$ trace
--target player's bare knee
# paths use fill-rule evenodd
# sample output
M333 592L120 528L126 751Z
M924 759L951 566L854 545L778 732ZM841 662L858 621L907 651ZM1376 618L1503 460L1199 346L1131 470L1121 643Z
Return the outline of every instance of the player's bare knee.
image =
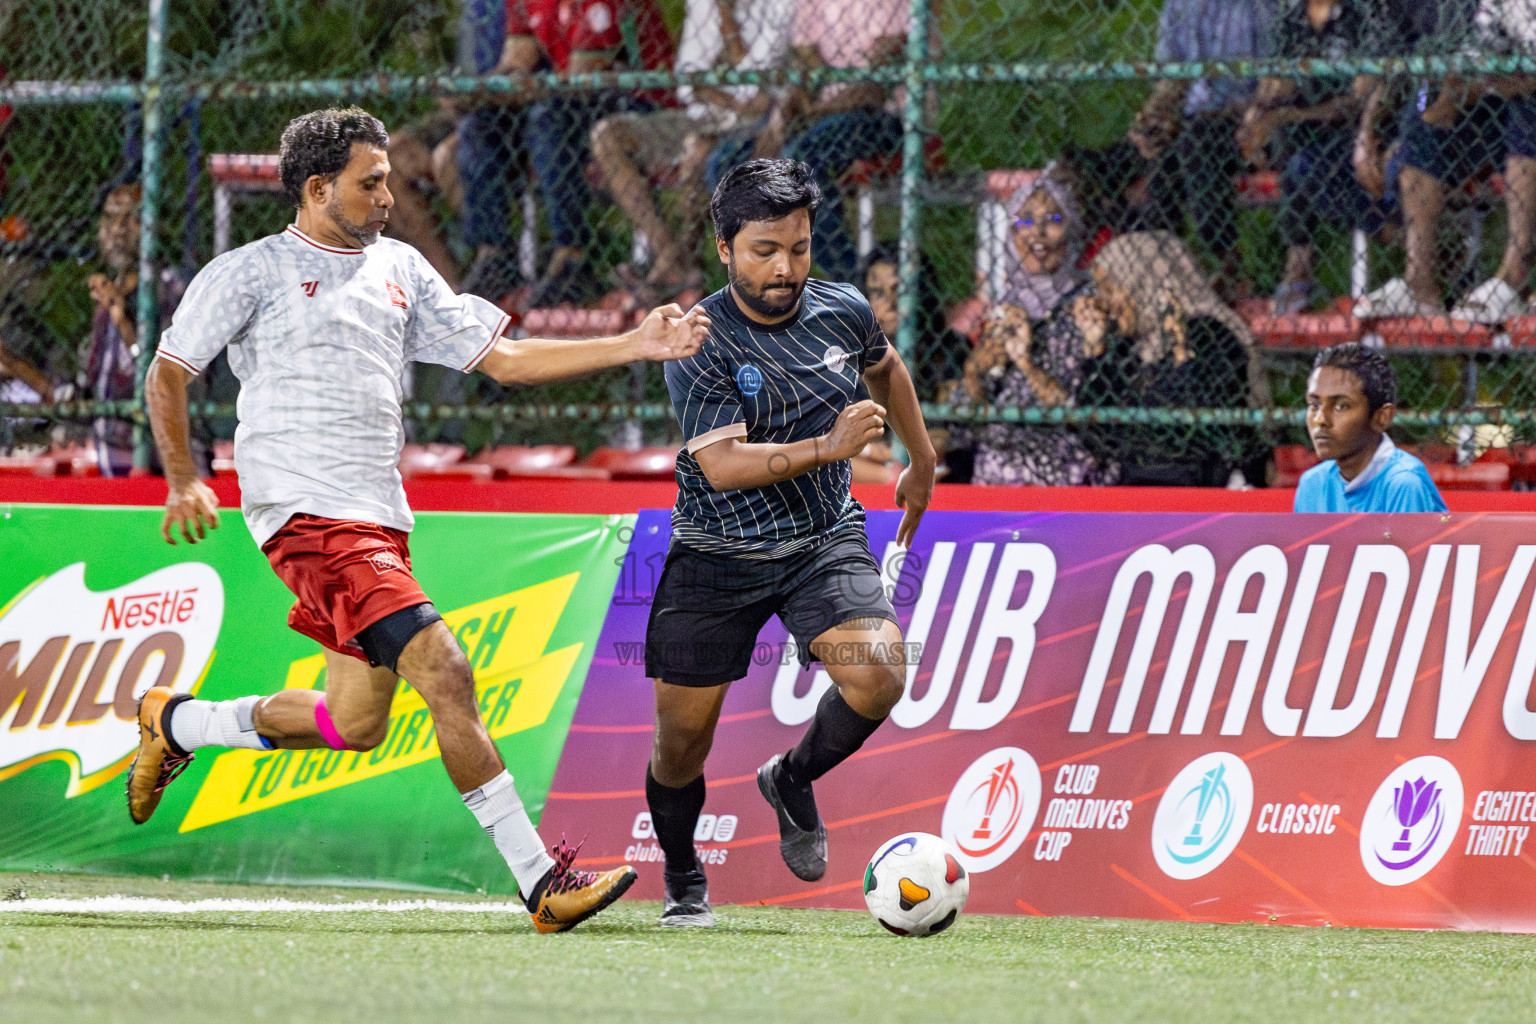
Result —
M700 730L671 728L665 729L658 728L653 745L653 773L662 785L684 785L701 774L712 744L713 729Z
M384 740L387 734L389 721L386 715L361 717L355 719L338 721L336 725L337 732L345 745L345 749L360 751L370 751L379 746Z
M905 689L906 674L903 666L892 664L871 665L871 673L873 677L871 697L871 703L887 714L903 696Z

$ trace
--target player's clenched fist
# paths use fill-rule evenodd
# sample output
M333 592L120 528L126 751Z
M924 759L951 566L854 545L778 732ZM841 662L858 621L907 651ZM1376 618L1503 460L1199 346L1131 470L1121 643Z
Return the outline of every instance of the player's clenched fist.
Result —
M881 437L884 431L886 409L872 400L864 400L848 406L840 414L825 439L829 452L827 461L837 461L851 459L860 453L868 443Z
M205 537L207 529L215 528L220 524L217 509L218 499L213 490L200 480L193 479L185 484L171 487L167 502L166 512L162 524L162 534L165 540L172 545L176 544L175 532L178 525L184 537L189 543L196 543Z
M696 353L709 331L711 320L701 307L696 306L685 314L681 307L674 303L653 309L637 328L636 338L640 353L640 358L653 361L667 361L685 358Z

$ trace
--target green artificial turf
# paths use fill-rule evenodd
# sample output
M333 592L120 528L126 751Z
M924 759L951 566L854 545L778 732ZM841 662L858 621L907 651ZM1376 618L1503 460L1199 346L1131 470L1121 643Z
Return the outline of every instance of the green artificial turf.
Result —
M656 926L657 904L625 901L570 934L540 937L523 919L500 914L263 912L251 913L53 915L0 913L0 1021L42 1024L57 1021L187 1022L476 1021L723 1021L734 1024L756 1021L1162 1021L1175 1022L1302 1021L1502 1021L1528 1019L1536 999L1536 939L1525 936L1183 924L1116 920L966 916L947 934L924 940L889 937L862 913L755 907L719 907L720 925L712 931L663 932ZM163 883L144 879L0 875L0 898L118 894L183 899L212 897L336 901L411 898L404 893Z

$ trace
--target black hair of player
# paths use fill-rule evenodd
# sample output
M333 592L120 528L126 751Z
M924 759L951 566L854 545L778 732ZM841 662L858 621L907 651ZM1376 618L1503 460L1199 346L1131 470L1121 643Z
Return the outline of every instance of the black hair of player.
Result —
M805 209L813 222L822 200L821 191L809 166L804 162L785 159L752 159L738 166L726 174L718 184L711 199L710 211L717 235L732 249L735 237L748 222L779 220L800 209Z
M352 145L356 142L386 150L390 140L383 122L361 108L354 106L341 109L323 109L306 114L292 120L283 131L280 142L279 166L284 195L297 208L302 208L305 182L312 176L318 175L328 180L334 180L350 162Z
M1314 359L1313 370L1329 367L1351 372L1358 379L1368 404L1368 411L1373 414L1385 404L1397 405L1397 392L1395 374L1386 358L1380 352L1359 343L1347 343L1323 349Z

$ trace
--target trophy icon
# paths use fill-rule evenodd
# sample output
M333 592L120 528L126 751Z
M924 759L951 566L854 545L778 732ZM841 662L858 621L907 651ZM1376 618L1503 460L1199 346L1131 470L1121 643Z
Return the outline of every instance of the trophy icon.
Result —
M992 829L991 820L1001 796L1012 781L1014 763L1011 757L1003 763L994 768L986 784L987 792L983 816L973 835L973 839L980 840L990 839Z
M1194 821L1190 833L1182 840L1185 847L1203 845L1202 824L1219 789L1224 787L1225 766L1220 764L1202 777Z
M1411 850L1410 830L1422 821L1439 800L1441 790L1437 784L1426 781L1422 776L1414 782L1395 787L1393 807L1398 822L1402 827L1401 836L1391 845L1394 851L1401 852Z

